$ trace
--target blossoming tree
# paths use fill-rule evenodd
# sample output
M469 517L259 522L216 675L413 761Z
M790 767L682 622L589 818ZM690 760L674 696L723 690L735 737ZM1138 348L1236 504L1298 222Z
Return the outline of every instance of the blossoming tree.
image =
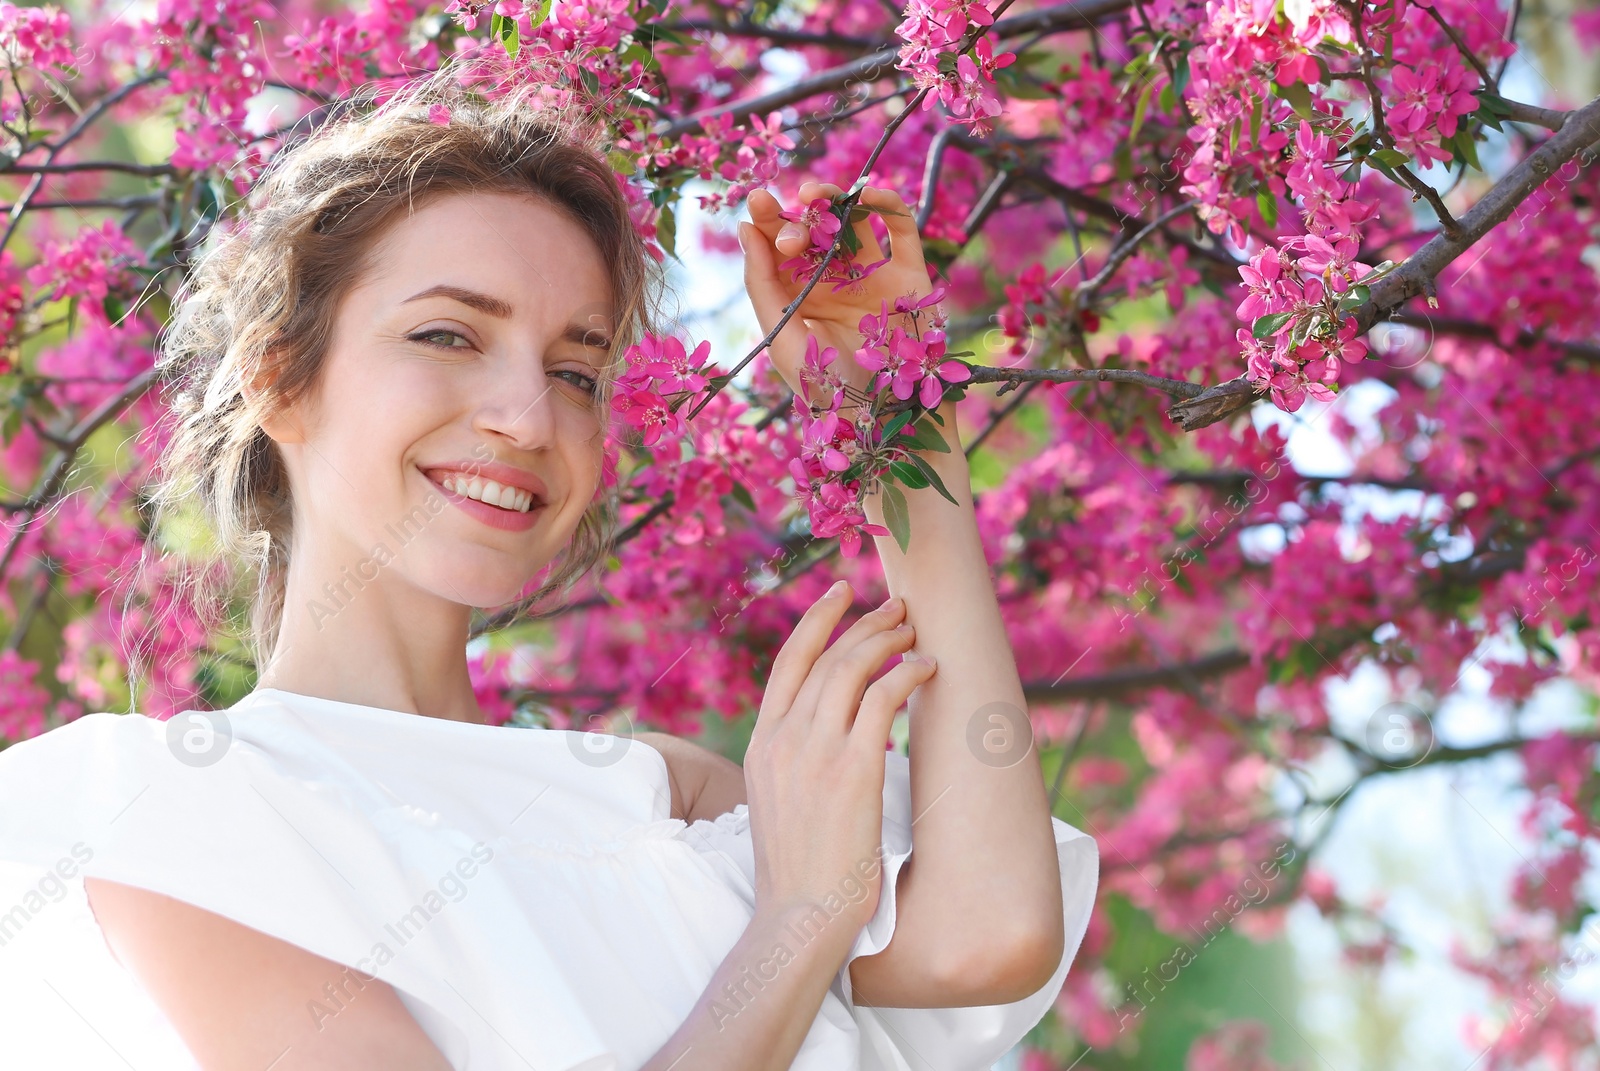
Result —
M1006 0L685 2L658 0L379 2L330 12L305 0L161 0L66 9L0 4L0 172L7 212L0 242L0 738L15 742L82 713L134 702L154 714L232 701L252 672L237 640L204 625L163 578L162 559L205 554L203 532L150 531L141 494L162 441L154 343L188 260L212 229L236 224L250 184L279 147L364 83L402 81L451 57L474 57L494 73L485 91L554 69L553 91L605 101L618 179L656 256L675 259L685 207L731 220L768 187L810 244L782 267L797 293L784 318L870 278L886 221L863 188L899 190L923 239L929 284L864 317L853 354L810 340L795 397L767 361L781 323L748 352L723 354L695 338L648 337L628 353L610 469L624 506L617 552L593 585L545 620L494 633L473 661L490 716L577 727L618 714L686 733L749 716L769 659L802 610L841 572L869 599L883 583L862 536L910 540L902 489L939 484L927 452L963 448L1058 814L1099 838L1104 902L1031 1066L1114 1066L1136 1047L1152 978L1176 967L1115 952L1122 918L1174 937L1224 925L1266 934L1301 897L1349 931L1349 956L1379 962L1403 950L1372 905L1350 902L1317 864L1317 845L1350 792L1319 794L1302 769L1331 750L1348 757L1356 783L1429 765L1520 755L1530 850L1491 948L1458 957L1496 996L1494 1019L1477 1025L1487 1068L1594 1057L1594 1021L1553 975L1595 907L1583 890L1600 827L1594 718L1565 729L1458 747L1432 738L1428 717L1472 669L1513 712L1557 677L1592 691L1600 664L1595 541L1600 535L1600 425L1588 414L1600 380L1596 255L1600 101L1512 93L1523 3L1512 0ZM1354 735L1330 721L1326 685L1366 664L1389 680L1392 701ZM1261 1030L1244 1022L1197 1040L1191 1067L1264 1066ZM1290 462L1283 428L1314 426L1343 445L1348 472L1303 472ZM971 435L950 442L933 411L953 395ZM1572 17L1579 42L1600 44L1600 13ZM861 498L883 485L885 524L869 523ZM836 183L839 195L798 200L804 179ZM1403 503L1389 518L1362 506L1377 492ZM729 227L704 237L712 253L734 251ZM775 49L790 57L781 78L762 62ZM1269 873L1270 896L1240 896Z

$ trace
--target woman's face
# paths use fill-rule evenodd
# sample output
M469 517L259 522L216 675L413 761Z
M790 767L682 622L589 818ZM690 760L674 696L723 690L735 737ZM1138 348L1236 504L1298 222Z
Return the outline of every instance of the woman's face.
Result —
M592 238L563 212L531 196L473 193L440 195L397 221L372 250L366 273L341 303L318 383L302 404L273 418L266 429L284 452L295 508L292 569L309 569L315 594L338 608L368 585L405 583L459 604L484 607L508 603L570 540L601 479L603 434L595 397L613 332L608 275Z

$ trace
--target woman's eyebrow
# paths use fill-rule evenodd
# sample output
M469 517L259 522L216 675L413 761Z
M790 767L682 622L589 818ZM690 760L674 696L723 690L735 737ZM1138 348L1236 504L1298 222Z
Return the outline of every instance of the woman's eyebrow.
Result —
M445 284L441 284L423 290L401 302L405 304L422 300L432 297L446 297L478 310L488 315L501 319L509 319L514 313L513 306L502 299L466 288Z
M500 298L467 288L445 284L441 284L420 291L400 303L406 304L434 297L446 297L500 319L510 319L514 313L514 308L510 303ZM563 334L563 339L589 348L609 349L609 332L592 324L573 322L568 325ZM597 335L607 341L594 341Z

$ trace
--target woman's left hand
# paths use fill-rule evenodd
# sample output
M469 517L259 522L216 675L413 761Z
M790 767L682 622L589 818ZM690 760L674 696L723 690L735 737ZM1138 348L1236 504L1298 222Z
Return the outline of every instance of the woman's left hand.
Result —
M859 322L864 315L880 315L886 302L892 316L897 297L923 298L932 290L912 209L895 191L867 186L862 189L859 203L878 210L885 220L892 257L865 277L835 290L836 282L820 280L771 346L772 362L792 390L798 392L808 333L816 336L821 347L834 346L840 355L834 365L848 385L864 391L873 374L857 364L854 354L860 343ZM791 272L778 266L801 253L813 243L802 224L782 219L780 202L766 190L755 190L748 196L752 222L739 224L738 233L745 252L745 284L763 333L771 332L787 306L804 290L810 274L794 279ZM854 261L864 268L886 257L866 217L851 224L861 244ZM807 181L798 190L801 207L818 198L836 198L844 192L836 184ZM910 318L901 314L894 321L909 329ZM842 264L843 242L832 264Z

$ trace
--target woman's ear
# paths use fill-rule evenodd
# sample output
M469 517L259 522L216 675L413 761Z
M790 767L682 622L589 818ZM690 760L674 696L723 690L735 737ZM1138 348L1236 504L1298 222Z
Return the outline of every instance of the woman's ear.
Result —
M240 391L248 406L260 413L259 423L263 431L275 442L281 445L304 442L306 438L297 405L274 404L272 400L272 388L278 379L280 367L273 352L264 356L253 374L245 375Z

